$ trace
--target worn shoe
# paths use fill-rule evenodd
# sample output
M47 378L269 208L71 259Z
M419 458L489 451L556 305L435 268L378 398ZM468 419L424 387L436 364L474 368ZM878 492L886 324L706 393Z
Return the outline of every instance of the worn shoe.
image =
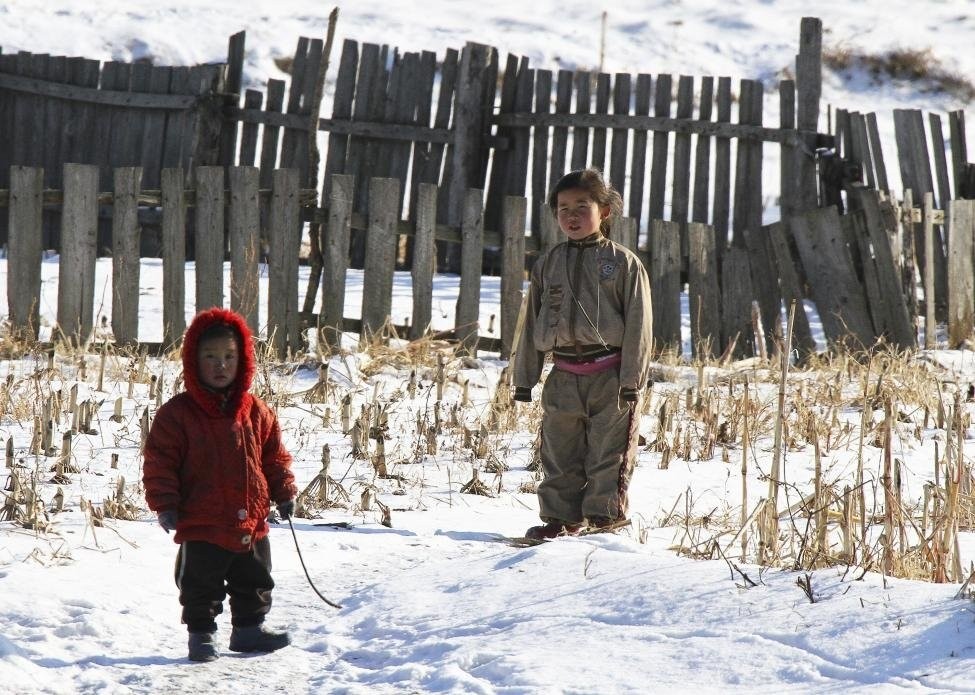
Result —
M234 627L231 633L229 647L232 652L271 652L287 646L291 643L290 636L287 632L276 632L269 629L262 624L244 627Z
M550 522L543 525L530 527L525 534L526 538L535 540L539 540L555 538L561 536L573 536L578 535L582 528L581 524L571 524L560 522Z
M191 632L188 636L188 657L190 661L199 662L208 662L216 660L219 656L214 643L214 633L197 633Z
M628 524L627 519L617 519L601 516L587 517L587 526L586 531L592 533L606 531L611 531Z

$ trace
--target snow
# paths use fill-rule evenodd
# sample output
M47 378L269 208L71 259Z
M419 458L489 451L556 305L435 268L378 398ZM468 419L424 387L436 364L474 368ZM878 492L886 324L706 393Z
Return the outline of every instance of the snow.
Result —
M47 397L47 385L101 401L91 433L73 438L73 463L82 471L63 484L64 506L45 533L0 521L0 690L21 693L277 692L284 693L975 692L975 623L971 601L956 598L959 587L892 578L841 566L801 572L761 567L737 556L699 561L674 551L685 536L683 517L713 517L712 530L733 527L741 508L740 449L730 447L730 461L674 458L662 469L660 453L642 447L631 487L631 527L616 534L589 535L522 549L500 542L537 522L536 496L523 492L535 432L527 425L491 434L490 452L508 471L487 474L448 426L439 437L436 455L417 456L416 414L429 412L435 399L432 369L420 368L417 396L404 392L408 371L374 361L349 338L350 354L330 360L333 394L328 402L304 402L319 375L315 360L275 367L268 372L300 488L319 473L323 444L331 446L331 475L350 493L350 505L294 521L295 535L313 582L343 609L326 607L309 587L288 525L276 524L271 532L276 588L269 623L290 630L294 645L268 656L236 655L226 650L229 616L219 619L221 659L209 664L189 664L172 573L176 547L145 509L140 490L139 417L156 403L145 382L128 391L129 359L110 359L102 392L95 389L98 356L88 355L86 380L79 379L77 356L60 355L51 375L44 355L0 363L0 375L11 375L20 409L3 404L0 439L13 438L22 474L38 476L38 492L49 510L58 486L48 483L53 458L29 455L33 407ZM222 60L230 32L248 29L247 80L252 87L280 74L272 59L290 54L298 35L322 35L330 6L285 0L262 2L60 3L20 0L0 7L0 44L6 52L20 49L124 60L149 54L166 64ZM761 77L770 85L791 64L806 3L737 1L722 3L620 0L608 9L606 69ZM594 67L598 61L600 5L582 2L476 3L430 2L342 3L338 36L438 51L472 39L530 56L539 67ZM817 3L830 42L879 51L893 46L932 47L945 64L972 75L970 3L948 2L915 3L894 0L883 3ZM401 480L375 480L369 461L354 460L339 423L340 397L351 393L355 413L378 392L391 417L386 461ZM873 88L867 80L826 75L824 100L849 109L877 110L883 125L891 123L893 107L964 107L904 85ZM486 353L474 362L450 361L444 413L462 399L461 382L469 382L468 427L485 420L504 362ZM902 439L896 454L904 463L905 499L918 500L944 433L931 429L920 440ZM161 264L145 258L141 276L140 339L161 339ZM945 381L975 381L975 357L970 351L922 353L917 369L945 369ZM697 370L668 367L668 382L656 385L640 431L651 438L662 399L696 384ZM82 500L98 505L113 495L120 477L137 518L92 525ZM772 447L760 440L749 462L749 512L766 488ZM433 328L452 326L457 277L436 277ZM44 262L41 312L49 332L56 306L57 258ZM811 453L803 450L787 457L788 479L805 489L811 477ZM856 448L827 452L824 463L835 480L849 478ZM110 262L98 261L97 316L110 316ZM482 279L482 332L498 309L498 278ZM374 486L391 510L391 527L382 526L380 511L359 509L361 493ZM409 275L396 274L393 320L409 316ZM349 272L346 316L360 315L361 273ZM167 398L179 373L176 363L150 360L149 372L162 375ZM495 497L461 495L476 466ZM960 533L963 567L975 560L975 536ZM866 446L868 476L879 477L880 449ZM0 307L6 307L6 264L0 259ZM187 267L187 315L192 315L192 265ZM109 420L117 397L123 401L123 421ZM55 445L71 419L59 419ZM813 601L797 583L808 579ZM729 367L756 376L751 366Z

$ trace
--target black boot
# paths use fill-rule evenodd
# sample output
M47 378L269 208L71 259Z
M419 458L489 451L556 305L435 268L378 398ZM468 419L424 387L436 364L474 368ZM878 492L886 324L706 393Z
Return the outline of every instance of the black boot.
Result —
M252 626L234 627L231 634L229 647L231 651L240 652L269 652L277 650L289 645L291 641L288 632L276 632L267 628L262 624Z
M190 632L188 639L188 656L189 660L197 662L208 662L216 660L219 656L214 643L214 633L204 633Z

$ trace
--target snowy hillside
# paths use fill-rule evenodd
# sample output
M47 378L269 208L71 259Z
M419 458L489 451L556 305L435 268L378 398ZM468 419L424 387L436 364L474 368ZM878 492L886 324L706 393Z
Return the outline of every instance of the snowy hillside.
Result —
M331 358L326 393L316 357L261 369L255 388L277 406L300 490L320 480L323 446L330 447L330 504L311 505L293 521L297 542L314 584L342 609L326 607L310 588L287 523L272 527L274 603L268 622L291 631L293 646L263 657L228 652L229 615L221 616L216 663L189 664L172 571L176 547L148 512L141 494L141 419L172 394L180 374L177 362L117 355L102 363L98 354L0 356L0 442L12 441L11 470L0 469L5 514L13 498L29 500L31 524L0 517L0 691L21 693L522 693L975 693L975 613L968 588L893 577L836 561L806 562L803 570L755 565L756 536L736 534L744 515L749 529L768 487L777 378L769 367L751 362L704 368L662 364L639 427L643 440L632 484L630 528L520 548L503 542L538 521L531 460L538 423L537 399L485 433L504 363L491 354L464 360L448 354L439 409L435 343L361 352L350 335L345 354ZM802 15L821 16L828 49L851 58L852 70L825 74L823 102L877 114L888 137L894 108L965 108L957 96L928 92L930 80L876 82L855 56L883 56L895 49L927 50L943 72L975 76L972 2L862 2L619 0L613 3L424 1L340 2L338 37L438 51L474 40L530 57L536 67L599 67L602 11L608 11L603 70L762 78L767 86L766 123L778 122L772 87L791 67ZM867 394L869 387L900 398L886 429L906 518L897 574L919 577L932 560L910 524L942 503L931 496L944 481L952 455L970 467L975 355L937 350L870 372L850 362L792 375L795 407L806 419L785 434L787 493L782 500L783 558L801 555L814 479L841 495L861 467L868 514L880 528L885 413ZM224 60L228 35L246 28L248 85L282 77L274 59L290 56L298 36L322 36L331 6L303 2L64 2L17 0L0 6L0 44L5 52L24 50L123 60L148 56L161 65ZM341 414L347 396L355 417L374 402L388 415L384 478L376 474L377 440L369 440L370 456L356 456ZM964 577L975 560L974 507L964 493L950 550ZM161 325L161 265L147 258L142 269L141 325L151 333ZM51 455L31 452L36 416L56 391L61 394ZM437 277L434 290L434 328L452 326L457 278ZM56 262L48 260L40 309L49 330L56 304ZM397 275L393 319L409 315L408 273ZM497 312L498 278L482 279L482 317ZM67 409L71 395L90 408L91 422L80 427ZM361 308L361 275L350 279L346 316ZM749 398L756 439L743 447L741 414ZM858 549L859 557L894 542L877 531ZM5 312L7 267L0 258L0 312ZM111 266L99 263L98 287L109 287ZM831 532L828 551L835 556L844 540ZM485 495L461 493L476 477ZM69 457L62 436L74 429Z

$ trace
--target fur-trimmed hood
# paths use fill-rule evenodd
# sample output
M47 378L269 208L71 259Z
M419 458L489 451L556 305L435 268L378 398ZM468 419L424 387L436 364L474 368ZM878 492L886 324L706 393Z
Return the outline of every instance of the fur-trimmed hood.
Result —
M200 312L195 316L184 336L182 350L183 376L186 390L197 404L211 415L233 415L235 421L245 417L250 408L250 398L248 393L256 371L256 360L252 334L243 317L234 311L222 308L212 308ZM210 327L221 324L230 327L238 337L239 356L237 373L233 384L226 394L210 391L200 382L197 352L201 335Z

